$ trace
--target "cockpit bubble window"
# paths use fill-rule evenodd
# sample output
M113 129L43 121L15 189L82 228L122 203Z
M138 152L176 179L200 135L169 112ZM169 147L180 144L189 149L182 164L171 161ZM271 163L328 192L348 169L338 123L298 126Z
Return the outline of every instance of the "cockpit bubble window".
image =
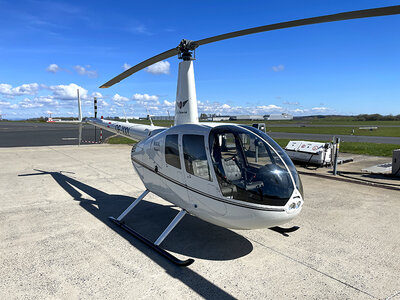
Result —
M171 134L173 135L168 135L166 136L165 145L165 159L166 163L176 168L181 169L181 166L179 154L178 139L178 135L176 134Z
M214 168L222 194L226 197L243 201L267 205L284 206L290 198L294 190L294 185L290 175L290 171L285 164L276 150L267 143L258 135L253 132L237 126L227 125L215 127L211 130L209 138L210 150Z
M288 167L294 180L296 184L297 189L298 189L304 199L303 188L302 183L297 171L292 161L285 151L270 137L264 132L253 127L245 125L241 125L241 127L245 128L251 131L260 136L264 139L271 145L284 161Z
M204 136L202 135L184 134L182 138L185 167L187 172L193 175L207 180L211 180L208 162L205 147Z

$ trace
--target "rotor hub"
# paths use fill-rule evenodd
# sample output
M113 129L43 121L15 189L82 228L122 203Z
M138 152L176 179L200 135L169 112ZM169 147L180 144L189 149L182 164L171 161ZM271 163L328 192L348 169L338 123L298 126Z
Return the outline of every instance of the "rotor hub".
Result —
M199 46L197 42L191 40L183 39L182 39L177 49L179 51L178 56L179 59L183 59L185 61L192 60L196 59L194 57L194 53L195 49Z

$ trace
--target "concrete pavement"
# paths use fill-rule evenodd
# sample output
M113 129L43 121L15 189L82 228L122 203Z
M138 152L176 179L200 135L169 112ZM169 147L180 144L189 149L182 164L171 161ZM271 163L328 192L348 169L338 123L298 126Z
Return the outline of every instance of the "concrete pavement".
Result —
M125 145L94 145L90 146L56 146L28 148L0 148L0 299L41 299L45 298L70 299L87 298L182 299L205 298L232 299L383 299L387 298L400 299L400 228L399 224L400 192L306 176L302 176L305 192L305 205L300 216L286 226L299 226L300 229L285 236L269 229L245 231L229 230L212 225L190 216L186 217L162 244L164 248L182 257L194 257L195 263L187 268L177 268L107 220L108 215L118 216L144 189L130 162L130 147ZM176 212L176 208L150 193L128 218L127 223L154 240Z

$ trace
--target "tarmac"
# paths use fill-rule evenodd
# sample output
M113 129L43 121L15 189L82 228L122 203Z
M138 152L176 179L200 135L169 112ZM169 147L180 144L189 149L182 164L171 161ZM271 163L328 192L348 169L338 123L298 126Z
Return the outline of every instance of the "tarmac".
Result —
M30 122L10 122L2 121L0 124L0 147L14 147L37 146L60 145L77 145L79 133L78 128L78 124L66 123L52 123ZM94 126L84 123L82 133L82 140L81 144L99 142L100 136L100 128L96 130ZM103 141L107 138L113 135L113 133L103 130L102 133L103 137Z
M13 147L36 146L61 145L78 145L78 124L58 123L22 122L8 122L4 121L0 123L0 147ZM335 135L343 141L354 142L382 143L385 144L396 144L400 145L400 137L367 136L345 135ZM299 140L307 140L332 141L333 135L327 134L288 133L286 132L266 132L273 138L277 138ZM100 130L95 131L95 127L84 123L82 135L83 144L99 141L100 134ZM104 130L102 130L103 140L114 134Z
M117 216L145 189L130 162L130 147L126 145L88 145L84 146L59 146L0 148L0 299L114 299L119 298L142 299L234 299L400 299L400 191L301 174L305 192L305 204L299 217L282 227L298 226L299 230L286 234L266 229L242 231L218 227L187 215L160 246L182 258L191 257L196 261L187 268L177 267L110 222L108 216ZM150 193L127 218L127 224L154 241L173 217L177 208Z

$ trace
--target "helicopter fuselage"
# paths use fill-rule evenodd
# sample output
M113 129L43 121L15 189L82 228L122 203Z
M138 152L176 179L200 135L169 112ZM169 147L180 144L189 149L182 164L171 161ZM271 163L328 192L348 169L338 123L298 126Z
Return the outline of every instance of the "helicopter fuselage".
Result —
M297 174L291 174L284 161L281 161L278 168L269 173L264 163L268 160L268 152L261 150L258 158L253 157L254 143L260 143L260 139L267 143L261 135L256 134L245 128L231 124L220 127L213 124L202 123L197 125L193 124L178 125L168 129L156 131L151 135L134 146L131 153L132 163L147 189L153 193L185 210L189 213L211 223L228 228L248 229L272 227L286 223L298 215L302 208L303 198L293 179ZM222 166L219 171L215 150L217 142L226 148L220 159ZM228 141L235 136L239 136L235 144L243 149L235 149L234 141ZM269 153L279 160L279 153ZM261 168L254 168L249 160L253 160L253 164ZM263 171L262 175L257 174L257 170ZM251 172L251 176L246 176L245 172ZM274 188L267 188L268 184L272 184ZM272 146L269 151L276 151ZM244 152L251 156L244 157ZM248 145L244 145L243 138ZM258 164L254 163L257 158Z

